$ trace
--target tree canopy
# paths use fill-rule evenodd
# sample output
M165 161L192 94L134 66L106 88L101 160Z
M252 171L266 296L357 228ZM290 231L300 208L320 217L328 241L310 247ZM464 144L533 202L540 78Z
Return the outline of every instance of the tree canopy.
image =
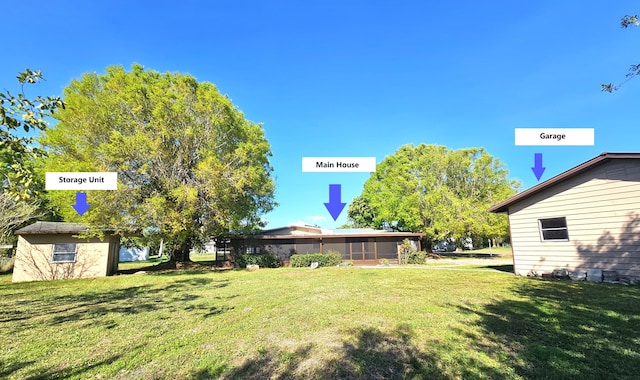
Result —
M37 96L31 99L25 92L25 85L36 84L44 79L41 71L35 71L27 68L16 76L21 89L15 94L6 89L0 95L0 243L11 243L15 241L14 231L36 217L52 217L47 211L46 202L42 202L42 195L44 191L44 181L36 174L36 170L45 152L34 145L32 133L46 129L48 124L47 120L58 108L65 107L60 97L49 97Z
M173 259L188 260L188 252L194 245L210 237L254 229L260 226L260 216L274 207L274 184L269 158L272 152L261 125L251 122L211 83L197 81L193 76L177 73L159 73L135 64L128 73L122 66L109 66L104 74L87 73L63 90L66 109L56 114L57 124L45 132L41 140L48 153L45 171L106 171L118 173L118 191L87 191L87 199L92 208L80 218L72 208L75 191L51 191L49 196L67 220L81 221L94 227L105 226L114 227L121 231L147 231L162 236L173 243Z
M377 169L365 183L362 194L350 205L348 212L350 220L357 226L378 228L383 227L406 231L426 233L430 243L447 238L452 238L460 241L467 237L478 239L500 239L508 236L507 216L488 213L488 207L515 194L519 186L519 182L507 179L508 172L498 159L491 156L482 148L451 150L443 146L421 144L416 146L406 144L377 165Z
M369 203L368 199L361 195L354 198L349 206L347 213L348 214L348 218L351 223L348 227L363 228L367 227L374 228L379 228L380 226L376 224L375 216L373 211Z
M16 242L13 233L17 229L38 216L38 204L36 200L17 200L8 193L6 192L0 192L0 243L4 244Z
M6 90L0 94L0 171L2 190L13 198L34 201L40 194L40 187L34 183L38 180L35 176L35 160L43 156L45 152L33 145L33 137L29 134L36 131L45 130L48 124L46 118L52 116L56 109L65 107L60 97L47 97L39 96L29 99L25 93L24 86L38 83L44 79L42 72L28 69L18 74L17 78L21 90L15 95Z

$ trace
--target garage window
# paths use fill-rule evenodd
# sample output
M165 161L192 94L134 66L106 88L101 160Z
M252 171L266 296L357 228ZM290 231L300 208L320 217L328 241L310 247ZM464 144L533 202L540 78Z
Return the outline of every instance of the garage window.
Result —
M52 263L68 263L76 261L77 247L76 243L67 243L65 244L54 244L53 247L52 259Z
M542 241L568 241L569 239L566 218L564 217L556 217L558 218L539 219L539 227Z

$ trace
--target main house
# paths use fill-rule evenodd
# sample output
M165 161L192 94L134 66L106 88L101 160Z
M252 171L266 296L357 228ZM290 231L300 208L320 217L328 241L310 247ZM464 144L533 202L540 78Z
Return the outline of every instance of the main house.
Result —
M515 273L521 275L540 275L560 268L569 271L586 271L592 269L615 271L618 276L636 280L640 279L640 153L605 153L598 156L491 207L490 212L508 212Z
M101 231L104 235L102 239L96 237L82 238L78 236L89 231L87 227L81 224L57 222L37 222L16 231L18 241L13 272L13 282L96 277L108 276L117 272L120 237L109 230Z
M343 260L350 260L357 264L376 264L382 259L397 260L398 248L407 238L414 249L420 250L420 239L425 235L418 233L385 231L365 228L351 229L326 229L303 225L290 225L290 226L265 230L255 235L238 237L234 237L229 240L229 245L243 254L255 254L268 253L277 255L283 263L288 263L292 254L323 253L334 251L340 253Z

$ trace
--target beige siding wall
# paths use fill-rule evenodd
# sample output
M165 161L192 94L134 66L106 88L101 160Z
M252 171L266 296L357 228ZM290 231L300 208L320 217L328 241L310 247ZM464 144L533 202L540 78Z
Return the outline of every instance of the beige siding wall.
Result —
M510 207L509 212L515 270L517 274L526 275L531 271L542 272L549 272L555 269L566 268L570 271L592 269L616 270L619 275L640 277L640 160L615 159L550 188ZM542 241L539 228L538 220L555 217L566 217L569 241Z
M77 239L69 235L19 235L13 274L13 282L75 278L101 277L109 274L109 261L109 237L102 241L98 239ZM51 263L53 243L77 243L76 263Z

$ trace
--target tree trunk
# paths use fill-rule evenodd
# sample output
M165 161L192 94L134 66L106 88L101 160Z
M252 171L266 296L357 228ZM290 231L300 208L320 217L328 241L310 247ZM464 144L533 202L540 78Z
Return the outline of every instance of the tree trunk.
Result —
M190 252L192 247L192 243L191 239L186 239L186 240L177 245L175 245L171 256L171 260L177 262L191 262L190 256Z

